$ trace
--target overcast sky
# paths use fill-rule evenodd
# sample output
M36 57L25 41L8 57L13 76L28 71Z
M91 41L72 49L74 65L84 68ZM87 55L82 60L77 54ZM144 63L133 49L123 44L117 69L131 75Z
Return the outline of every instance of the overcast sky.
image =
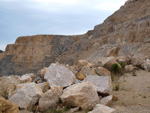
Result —
M0 49L5 50L6 45L14 43L17 37L22 36L34 35L41 34L58 34L67 35L82 34L94 28L94 26L101 23L109 16L115 11L121 7L125 2L127 0L0 0Z

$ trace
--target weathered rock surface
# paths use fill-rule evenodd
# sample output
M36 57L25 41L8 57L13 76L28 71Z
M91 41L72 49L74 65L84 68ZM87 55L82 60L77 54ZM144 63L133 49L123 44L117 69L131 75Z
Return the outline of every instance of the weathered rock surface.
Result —
M131 72L135 70L137 68L132 65L126 65L125 68L126 73L127 72Z
M0 97L0 113L21 113L19 111L19 107L15 104L12 102L8 100L4 100L6 99L2 97Z
M148 71L150 71L150 60L148 59L146 59L143 65L144 65L144 69Z
M60 95L62 94L63 88L61 87L55 87L51 89L46 92L47 93L42 94L40 99L39 102L40 111L45 111L49 108L51 108L57 105L59 100Z
M9 97L14 90L15 90L17 85L20 84L20 77L13 75L12 76L6 77L4 77L6 76L0 77L0 96L2 96L6 98L8 98L8 95Z
M0 54L0 75L9 75L13 74L17 75L21 75L25 73L36 73L40 69L44 67L48 67L51 63L58 62L67 64L72 65L76 61L81 59L86 60L92 62L96 61L100 58L106 56L117 56L130 55L132 56L140 54L144 56L150 56L150 39L149 41L150 33L150 8L149 0L130 0L117 11L112 15L105 20L102 24L95 26L93 30L88 31L87 33L83 35L74 36L42 35L32 36L20 37L16 40L15 44L11 44L6 47L6 51Z
M24 74L26 75L22 75L20 78L22 84L23 83L32 82L32 76L34 76L34 74Z
M51 89L50 88L50 84L47 82L42 82L44 83L39 83L38 85L41 89L44 94L47 90Z
M95 108L94 107L93 111L87 113L115 113L115 109L111 108L101 104L97 104Z
M83 82L89 82L87 81L93 82L94 86L95 86L98 93L103 94L111 94L112 92L112 85L110 76L95 76L92 75L88 76L85 78Z
M31 110L34 105L35 105L42 94L43 94L42 91L38 85L34 83L27 83L23 84L20 84L17 86L17 90L16 91L9 99L11 101L15 103L21 108L27 109Z
M49 83L51 87L66 87L72 85L75 81L75 74L74 76L73 72L63 65L56 63L54 64L53 62L49 67L45 75L44 76L44 77Z
M45 75L48 68L46 67L42 68L44 69L39 70L37 74L41 76L41 77L45 77L43 76Z
M96 90L93 84L94 83L88 82L85 82L81 83L75 84L71 86L64 90L62 95L60 96L62 97L60 97L63 102L64 103L71 106L77 106L82 108L83 109L91 109L99 102L99 98Z
M133 66L141 67L143 65L146 58L145 56L139 55L134 55L132 58L132 62Z
M95 70L96 73L101 76L111 76L110 70L109 72L107 69L106 69L102 67L97 67Z
M92 68L85 66L83 66L80 72L84 75L86 76L90 75L94 75L95 73L95 72Z
M78 72L76 78L79 80L83 80L87 77L85 75L80 72Z
M100 100L100 104L108 106L111 105L113 98L113 96L111 95L106 97L105 97Z

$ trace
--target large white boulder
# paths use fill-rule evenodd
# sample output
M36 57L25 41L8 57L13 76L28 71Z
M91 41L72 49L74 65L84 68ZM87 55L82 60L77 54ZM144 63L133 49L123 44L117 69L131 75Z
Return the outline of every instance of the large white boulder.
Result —
M116 111L116 110L107 106L101 104L97 104L94 108L93 111L87 113L115 113Z
M99 102L99 98L96 90L92 82L85 82L81 83L75 84L71 86L64 90L62 95L60 97L63 103L67 104L71 106L75 106L80 107L83 109L91 109Z
M87 76L84 80L83 82L89 82L87 81L93 82L94 86L95 86L98 93L106 95L104 94L111 94L112 92L112 86L111 77L109 76L97 76L89 75L91 76Z
M41 97L39 101L39 105L40 111L46 111L49 107L53 107L57 105L59 100L60 95L62 94L63 88L61 87L55 87L49 90L45 93L41 95Z
M73 72L63 65L56 63L52 63L49 67L45 75L44 76L45 79L49 82L51 87L66 87L72 85L75 81L75 74L74 76Z
M34 83L27 83L23 84L19 84L17 87L17 88L16 92L8 99L18 105L20 108L29 109L33 109L31 108L35 105L42 94L42 91L38 85Z

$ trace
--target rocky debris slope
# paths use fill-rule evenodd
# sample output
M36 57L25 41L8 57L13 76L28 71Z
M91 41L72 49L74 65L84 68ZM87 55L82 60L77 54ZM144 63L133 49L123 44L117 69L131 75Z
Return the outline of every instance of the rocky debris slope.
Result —
M112 101L117 101L118 99L114 94L113 89L115 88L115 92L119 90L119 85L113 86L112 83L117 77L122 75L125 73L131 72L136 77L136 72L139 68L144 69L144 67L147 63L147 59L142 59L145 60L140 62L144 62L140 66L138 60L143 58L138 58L136 60L129 56L123 56L119 57L105 57L98 61L94 63L89 63L88 61L82 60L77 61L73 66L66 65L57 63L53 63L47 68L42 69L38 71L36 75L32 73L25 74L21 76L12 75L10 76L4 76L0 77L0 96L1 96L18 105L19 109L15 106L15 110L20 110L20 112L36 112L41 113L45 112L52 113L50 112L57 113L75 113L76 111L80 113L88 112L93 113L114 113L120 109L114 105ZM88 70L83 73L83 69L87 68ZM91 73L92 72L95 74L91 75ZM114 81L113 84L117 84ZM0 107L0 113L2 111ZM146 83L145 81L141 83ZM109 108L112 106L114 108ZM1 102L2 104L5 102ZM121 99L123 98L118 98Z
M14 74L21 75L27 73L36 73L40 68L47 67L52 63L58 62L71 65L78 60L85 59L91 62L94 62L98 60L102 57L117 56L127 55L134 56L142 55L143 57L147 56L149 59L150 55L150 5L149 0L128 0L121 8L112 15L105 20L102 24L95 26L93 30L87 32L86 34L73 36L42 35L32 36L20 37L16 40L15 44L8 45L5 51L0 54L0 75L9 75Z
M87 74L83 80L81 81L77 78L79 67L81 71L82 69L89 66L89 63L91 67L90 69L93 70L96 68L93 65L88 62L83 60L80 60L76 65L72 66L65 65L57 63L53 63L49 66L45 72L44 77L42 72L41 74L39 69L37 76L31 73L29 74L25 74L21 76L12 75L7 77L8 76L4 76L0 77L0 87L1 91L0 96L9 100L6 101L11 101L19 106L19 110L16 106L15 109L19 111L20 108L20 112L36 112L41 113L45 112L52 113L50 112L56 113L60 112L62 113L64 112L73 113L76 111L83 113L86 110L91 111L92 113L96 111L100 111L104 112L105 111L110 111L110 113L115 110L105 106L111 104L112 100L113 100L111 79L110 75L97 75L95 72L95 75L90 75L90 71L85 74ZM4 111L0 107L0 112ZM93 79L89 79L89 77L94 77ZM3 100L0 105L4 104ZM94 80L95 78L97 82L92 81ZM104 71L106 70L110 73L106 68ZM100 108L104 109L104 111L100 110L102 109ZM104 105L99 105L99 104L103 104ZM100 82L102 83L97 83Z

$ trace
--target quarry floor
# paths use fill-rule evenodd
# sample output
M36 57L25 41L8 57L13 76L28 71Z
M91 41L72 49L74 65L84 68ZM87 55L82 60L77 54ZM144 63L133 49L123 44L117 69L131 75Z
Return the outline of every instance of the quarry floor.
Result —
M110 107L114 108L118 111L115 113L150 113L150 72L148 72L143 70L140 70L136 71L137 76L133 76L132 73L126 73L122 76L118 77L116 77L113 83L114 90L116 86L118 83L119 85L119 90L117 91L113 91L113 94L118 97L118 101L114 101Z

